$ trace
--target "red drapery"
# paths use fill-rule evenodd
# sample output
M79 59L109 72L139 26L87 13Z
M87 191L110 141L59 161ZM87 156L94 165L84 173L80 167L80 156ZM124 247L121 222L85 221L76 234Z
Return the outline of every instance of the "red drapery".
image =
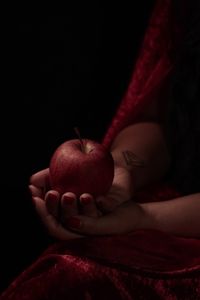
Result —
M180 25L176 22L172 7L172 1L168 0L160 1L158 0L149 21L149 25L146 31L139 55L133 70L129 85L123 98L103 139L103 144L109 147L113 139L120 130L137 120L137 118L145 105L149 105L153 99L160 97L162 99L165 93L170 75L173 68L173 54L180 38Z

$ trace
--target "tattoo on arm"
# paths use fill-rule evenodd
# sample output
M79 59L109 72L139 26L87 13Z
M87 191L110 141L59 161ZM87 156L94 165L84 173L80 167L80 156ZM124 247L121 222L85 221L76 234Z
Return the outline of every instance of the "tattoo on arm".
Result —
M132 152L128 150L124 151L122 151L122 154L127 165L129 166L144 167L145 167L145 165L144 161L135 154Z

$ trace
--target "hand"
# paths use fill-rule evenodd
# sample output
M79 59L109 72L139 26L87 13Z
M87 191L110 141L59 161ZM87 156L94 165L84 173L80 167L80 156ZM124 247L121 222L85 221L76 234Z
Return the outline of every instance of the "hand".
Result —
M62 225L58 219L58 210L59 196L57 192L49 190L49 169L45 169L31 176L30 181L30 188L36 209L49 234L58 239L63 240L81 238L87 235L119 234L129 232L137 228L140 221L144 216L142 207L130 200L120 205L118 201L120 201L119 195L121 194L124 201L130 194L131 190L126 188L128 184L125 179L125 174L122 170L117 170L113 184L119 182L120 188L113 188L118 186L117 184L112 187L109 195L118 195L115 200L118 204L114 211L108 214L97 217L98 211L95 205L95 201L91 195L87 199L85 202L85 210L88 215L86 216L79 214L78 209L72 208L69 214L67 205L64 205L64 197L61 198L63 203L62 207L63 215ZM122 182L126 183L123 190ZM75 203L77 198L73 195ZM125 180L120 181L120 178L123 179Z
M91 235L100 235L121 234L128 233L137 229L141 229L144 225L147 219L146 214L143 209L141 205L131 200L123 203L119 206L112 212L95 219L87 216L79 215L67 219L66 222L67 227L75 232L80 234Z
M132 177L129 171L123 167L115 167L115 173L113 183L111 189L105 197L99 197L95 200L90 194L90 200L88 199L94 215L89 216L88 214L78 214L73 217L68 217L67 214L67 207L62 207L63 211L63 215L67 217L63 219L63 226L68 229L80 234L91 235L96 235L115 234L126 233L134 230L138 227L141 220L145 215L141 206L133 201L132 199L134 192ZM97 207L99 207L104 214L100 214L98 218L94 217L95 215L95 208L96 210L96 216L98 216L98 211Z
M50 190L49 175L49 168L45 169L33 175L30 179L30 186L29 186L37 212L48 231L50 235L62 240L83 237L83 236L70 230L68 226L68 221L71 217L79 215L84 215L87 220L94 222L102 215L99 211L96 205L96 201L103 211L110 212L118 207L122 202L126 202L130 199L133 192L130 173L124 168L120 167L115 167L115 173L112 187L106 197L101 197L94 199L92 195L86 194L81 195L80 200L80 205L78 205L76 195L72 193L66 193L60 197L58 191ZM103 220L101 216L98 220L97 224Z
M57 191L50 190L49 175L49 169L47 168L32 175L30 179L30 183L29 187L36 210L42 221L51 236L63 240L82 237L81 235L72 232L63 227L62 223L63 224L67 218L80 213L80 209L78 209L78 203L75 194L71 193L66 193L61 197ZM96 217L100 214L96 207L93 200L92 196L88 194L83 194L80 198L80 203L79 208L81 208L81 212L88 216L92 217Z

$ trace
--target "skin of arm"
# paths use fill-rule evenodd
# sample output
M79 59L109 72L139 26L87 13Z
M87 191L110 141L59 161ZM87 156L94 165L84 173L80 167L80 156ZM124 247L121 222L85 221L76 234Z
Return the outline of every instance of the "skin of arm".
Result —
M138 223L138 228L149 228L163 231L171 233L175 235L186 237L196 237L200 238L200 193L196 193L185 196L179 197L167 201L147 203L139 204L143 212L143 218L140 219Z
M137 191L147 185L161 181L169 168L170 162L170 155L165 140L164 131L160 122L152 121L154 120L148 121L142 120L129 126L128 126L119 132L112 144L110 150L114 160L115 170L112 186L107 195L102 197L98 197L96 200L98 207L103 213L113 211L117 206L126 201L132 199Z
M122 130L117 136L113 142L111 147L111 151L116 167L122 168L126 168L130 172L135 191L147 185L161 180L168 170L170 165L170 157L166 143L163 130L160 124L156 122L140 122L129 126Z
M137 190L151 183L161 180L166 173L170 166L170 155L165 140L164 132L161 122L156 122L143 121L127 127L120 132L115 139L111 147L111 151L116 165L120 167L128 169L132 177L132 181L134 185L134 190ZM133 225L139 228L151 228L166 231L175 234L175 235L200 237L200 193L180 197L167 201L137 204L141 210L141 218L138 219L138 223ZM132 203L129 210L131 211ZM127 156L123 156L125 152Z

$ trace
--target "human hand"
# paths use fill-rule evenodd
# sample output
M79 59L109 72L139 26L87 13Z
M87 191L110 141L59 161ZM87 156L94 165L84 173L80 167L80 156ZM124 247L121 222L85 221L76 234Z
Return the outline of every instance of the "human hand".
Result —
M144 210L141 205L130 200L115 208L115 210L107 214L103 215L98 218L94 218L82 215L79 215L66 219L66 228L76 233L80 234L97 236L100 235L117 235L122 234L129 233L137 229L145 228L147 223L146 220L148 219Z
M68 226L68 220L74 216L81 215L95 221L98 217L103 216L99 209L103 212L106 213L110 212L117 208L121 203L126 202L131 198L133 191L130 173L125 168L115 167L115 173L113 183L111 188L107 195L103 197L103 196L94 199L92 195L84 193L78 200L75 194L68 192L61 196L58 192L50 189L49 176L49 170L48 168L38 172L31 176L30 181L30 186L29 186L35 206L37 212L50 235L62 240L82 237L84 236L70 230ZM103 220L100 217L100 222Z
M133 188L132 177L129 171L122 167L115 167L115 173L113 183L107 195L99 197L96 200L91 194L85 194L86 198L84 199L87 201L82 201L82 209L79 213L77 209L73 211L73 216L83 216L89 218L85 220L92 220L91 224L94 222L101 222L102 218L101 218L103 214L107 214L112 212L119 208L121 209L121 203L128 203L129 200L132 199L134 190ZM75 224L73 225L79 225L76 224L77 218L72 219L69 214L69 206L65 205L61 205L62 215L62 223L65 228L69 229L68 224L68 220L74 220ZM100 220L97 221L97 217L100 217Z
M131 201L125 201L130 195L131 190L128 187L128 183L125 179L125 175L122 170L117 170L111 190L116 197L117 207L116 206L113 212L99 216L99 214L95 204L95 199L90 195L86 194L87 196L81 212L76 207L76 196L73 194L67 193L69 199L74 199L74 204L73 208L69 208L70 205L64 201L65 197L61 197L62 201L59 200L59 196L56 191L48 190L50 188L49 181L49 169L45 169L31 176L30 181L30 188L34 203L35 203L36 210L49 233L49 234L58 239L63 240L81 238L87 235L93 235L116 234L130 232L138 227L138 223L143 217L143 210L138 204ZM59 202L63 202L62 209L62 224L58 218ZM117 181L122 188L114 189L114 182L117 187ZM125 203L119 204L120 198L120 193ZM87 214L88 215L84 215L84 208ZM112 201L112 205L114 202L114 197ZM124 179L120 181L120 177ZM123 182L127 184L122 185Z
M91 195L84 193L86 194L81 195L79 203L78 202L75 194L69 192L63 195L59 195L57 191L50 189L49 176L49 169L47 168L32 175L30 179L30 183L29 187L36 210L41 220L51 236L63 240L82 237L81 235L72 232L63 227L62 223L63 224L67 218L71 217L79 213L83 213L88 216L93 217L97 217L100 213L97 209L93 201L89 201L93 199Z
M107 195L99 197L96 199L94 199L91 194L90 202L94 210L99 208L103 213L97 218L91 217L87 215L77 215L73 217L69 217L65 219L63 223L66 228L72 230L77 233L80 233L88 235L98 235L117 234L126 233L134 230L138 227L141 220L145 215L143 210L141 206L133 201L132 198L134 194L134 189L133 180L130 172L126 168L122 167L115 166L115 172L112 186Z

